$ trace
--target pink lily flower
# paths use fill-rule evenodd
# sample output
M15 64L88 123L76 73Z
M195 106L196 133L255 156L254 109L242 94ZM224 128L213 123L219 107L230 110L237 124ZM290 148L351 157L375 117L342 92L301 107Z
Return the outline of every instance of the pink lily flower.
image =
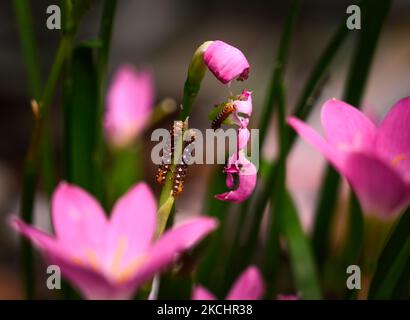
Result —
M262 277L258 269L254 266L250 266L241 274L232 287L227 295L226 300L257 300L261 299L264 293L265 289ZM217 300L214 294L210 292L205 288L201 286L196 286L193 291L193 300Z
M410 203L410 132L409 128L410 118L410 98L405 98L396 103L379 126L377 126L361 112L357 109L341 101L334 99L328 101L323 105L321 115L322 125L325 132L326 139L322 138L319 134L306 124L295 118L291 117L288 122L298 133L302 137L319 150L327 159L348 181L355 192L364 211L385 218L389 218L394 216Z
M228 201L236 203L240 203L247 199L253 192L255 188L257 179L257 170L254 164L246 158L243 149L238 152L233 154L229 159L227 165L224 169L224 171L227 175L226 180L226 184L228 188L233 189L226 192L215 196L215 198L224 201ZM238 183L235 187L234 175L238 176Z
M20 233L32 242L41 252L48 263L58 265L63 275L88 299L129 299L136 289L173 262L183 252L190 249L217 226L216 220L206 217L195 218L166 232L158 239L154 240L157 207L153 194L147 185L143 183L137 184L118 200L114 207L109 220L98 202L84 190L76 186L63 182L57 188L52 198L52 219L55 235L49 235L36 228L26 224L17 217L12 217L12 226Z
M121 147L128 144L140 134L147 124L152 112L154 96L154 86L152 76L149 72L142 72L138 73L132 65L124 65L117 70L112 83L109 89L107 99L107 108L104 120L104 125L107 137L112 145L117 147Z
M210 44L204 53L204 61L210 70L216 77L220 81L225 85L235 79L242 81L248 78L250 66L244 54L238 49L220 40L216 40Z

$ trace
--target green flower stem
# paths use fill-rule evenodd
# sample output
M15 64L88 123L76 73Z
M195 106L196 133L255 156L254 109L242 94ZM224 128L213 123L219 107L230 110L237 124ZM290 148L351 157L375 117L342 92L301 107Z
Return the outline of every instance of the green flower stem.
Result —
M212 42L208 40L198 47L192 58L188 69L187 78L185 82L182 101L182 108L180 114L180 120L187 121L191 112L193 104L199 92L201 84L207 68L203 60L203 54L207 48ZM183 140L179 139L178 144L174 151L174 161L166 177L166 181L164 186L162 189L159 203L158 218L161 222L158 227L158 236L162 233L166 225L174 203L174 199L170 200L172 188L172 175L175 169L175 164L179 159L182 153ZM172 203L172 205L168 204Z
M157 236L160 236L164 231L171 213L173 206L175 202L175 199L172 195L173 180L172 178L174 173L176 169L176 165L180 160L182 155L184 143L184 134L187 128L187 122L185 122L183 132L178 138L174 137L170 137L176 139L174 142L174 154L170 168L170 169L166 176L165 184L161 192L159 204L159 209L157 215L158 217Z
M180 120L184 121L190 114L192 109L193 104L199 92L201 84L207 68L203 60L203 54L207 48L212 42L211 41L207 41L197 48L193 56L190 64L188 70L187 78L185 82L184 87L182 103L182 109L180 115Z

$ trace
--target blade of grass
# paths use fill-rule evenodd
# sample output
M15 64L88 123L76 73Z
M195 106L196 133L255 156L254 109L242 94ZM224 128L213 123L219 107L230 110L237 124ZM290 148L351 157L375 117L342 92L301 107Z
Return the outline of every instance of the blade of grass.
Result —
M97 143L96 138L97 128L101 125L97 118L98 109L97 94L97 76L92 49L80 46L73 49L72 60L70 65L69 78L65 79L70 83L66 88L64 109L65 131L64 129L65 165L66 169L65 178L68 182L75 183L95 195L96 191L94 183L94 154Z
M300 10L303 0L293 0L290 8L280 40L278 50L275 57L271 81L268 89L265 103L262 110L259 124L260 136L260 152L262 151L269 125L274 111L275 97L278 85L281 85L289 53L289 48L296 20Z
M102 16L100 24L99 37L99 42L101 45L98 49L97 61L96 62L98 85L98 108L95 120L102 124L105 103L105 91L108 65L112 33L117 4L117 0L105 0L104 2ZM96 127L96 139L97 143L94 155L95 160L94 177L96 189L95 191L97 196L100 200L104 207L108 208L108 202L105 196L104 179L103 169L105 157L105 148L102 129L102 125Z
M399 283L400 277L405 273L409 273L405 266L409 264L410 254L410 236L409 232L410 228L410 207L401 217L397 223L386 244L379 258L376 272L372 280L368 296L369 299L390 299L394 295L396 287L399 287Z
M299 216L289 193L285 192L284 197L285 206L284 207L285 210L282 216L282 232L286 241L291 263L293 276L298 294L304 299L321 299L321 293L318 276L312 249L308 238L305 234L299 220Z

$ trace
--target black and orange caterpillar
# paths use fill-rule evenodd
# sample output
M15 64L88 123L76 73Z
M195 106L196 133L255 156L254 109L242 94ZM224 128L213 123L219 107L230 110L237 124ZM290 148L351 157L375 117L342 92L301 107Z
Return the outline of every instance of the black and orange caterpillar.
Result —
M190 140L184 142L184 150L179 164L177 164L175 170L173 174L173 184L172 188L171 195L175 197L179 195L183 192L189 161L191 157L192 148L193 148L195 140L195 135L193 131L189 132Z
M219 129L224 121L234 112L238 109L237 108L234 104L231 103L227 103L221 111L212 122L211 124L211 128L214 130Z
M171 168L172 159L174 155L175 140L181 135L183 127L183 121L176 121L169 131L170 136L166 142L163 150L162 161L161 165L159 165L155 178L157 183L161 185L165 183L167 174Z

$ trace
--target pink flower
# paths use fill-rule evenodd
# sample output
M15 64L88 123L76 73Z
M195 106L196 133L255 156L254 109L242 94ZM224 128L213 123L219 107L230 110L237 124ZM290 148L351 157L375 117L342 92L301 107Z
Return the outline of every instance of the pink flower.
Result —
M212 73L225 85L235 79L242 81L247 79L248 77L250 66L244 54L238 49L222 41L216 40L210 44L204 53L204 62Z
M257 175L257 170L254 164L247 159L244 154L243 150L240 150L239 153L235 153L229 158L228 163L224 170L227 175L226 182L227 187L234 190L228 191L222 194L216 195L215 198L220 200L233 202L238 203L242 202L248 198L252 194L254 190L256 185ZM236 187L235 184L234 175L238 175L238 183Z
M152 75L147 72L142 72L138 73L132 65L124 65L117 70L112 84L109 89L107 99L107 109L105 115L104 123L106 134L111 144L115 146L120 147L128 144L140 134L147 124L151 115L153 105L154 93Z
M12 225L16 230L27 238L41 251L48 263L58 265L67 279L88 299L121 299L130 298L136 289L170 264L184 251L188 250L215 228L217 224L214 219L203 217L193 219L163 234L159 239L154 241L154 235L156 227L156 205L154 197L148 186L143 183L137 184L118 200L109 219L105 215L104 211L95 199L81 188L62 182L57 188L52 199L52 220L55 233L55 237L26 224L18 218L12 217Z
M241 274L232 287L227 295L226 300L257 300L261 299L265 290L263 281L259 271L255 266L250 266ZM193 300L215 300L217 299L213 294L203 287L198 286L193 289Z
M299 300L299 297L297 295L289 294L278 294L277 296L277 300L290 300L288 301L295 300Z
M317 132L296 118L290 118L289 123L300 135L320 151L342 175L346 177L356 194L365 212L387 218L393 216L410 203L410 98L405 98L396 103L378 127L361 112L348 104L334 99L327 101L322 108L321 117L326 139L322 138Z

